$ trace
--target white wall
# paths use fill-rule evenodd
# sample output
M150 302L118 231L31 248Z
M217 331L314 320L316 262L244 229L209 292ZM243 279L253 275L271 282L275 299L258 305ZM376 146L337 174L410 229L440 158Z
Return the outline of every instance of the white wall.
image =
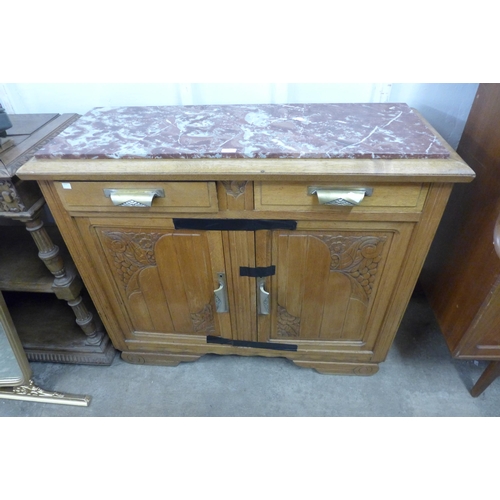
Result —
M234 104L325 102L404 102L417 109L444 137L455 148L462 133L478 84L417 84L359 83L355 84L341 83L173 83L68 83L60 84L42 83L0 83L0 101L9 113L61 113L74 112L82 114L95 107L104 106L145 105Z
M456 149L464 128L479 84L475 83L469 83L427 84L422 83L418 84L393 84L391 89L390 102L404 102L416 109L428 120L452 147Z
M208 104L248 104L298 102L379 102L387 100L391 85L366 83L354 84L303 83L299 84L243 83L121 83L83 84L69 83L65 84L7 83L0 86L0 99L7 111L12 113L63 112L74 112L82 114L97 106Z

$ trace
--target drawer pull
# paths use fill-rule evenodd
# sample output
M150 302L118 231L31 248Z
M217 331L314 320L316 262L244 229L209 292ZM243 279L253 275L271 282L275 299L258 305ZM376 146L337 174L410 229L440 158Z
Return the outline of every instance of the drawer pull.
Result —
M104 195L109 198L111 198L112 204L116 206L139 207L151 207L154 197L165 197L164 190L162 189L151 189L147 190L141 189L104 189Z
M317 195L319 204L322 205L351 206L359 205L365 196L371 196L373 190L372 188L340 189L333 189L314 187L308 187L308 195Z
M269 304L270 298L270 293L265 291L264 289L266 277L257 277L258 297L258 315L270 315L270 308Z
M224 273L218 273L219 288L214 290L215 304L217 313L224 313L229 312L229 309L227 291L226 278Z

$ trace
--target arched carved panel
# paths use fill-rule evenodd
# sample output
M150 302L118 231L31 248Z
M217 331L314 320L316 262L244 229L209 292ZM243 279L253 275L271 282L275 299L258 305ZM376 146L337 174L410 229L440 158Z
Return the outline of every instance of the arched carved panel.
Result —
M185 290L189 276L181 275L174 279L175 274L185 269L185 261L190 258L183 250L183 245L177 246L174 241L179 242L184 239L189 240L188 248L193 252L192 258L201 266L208 266L210 260L208 248L203 237L199 235L183 234L176 234L173 241L174 233L162 232L142 232L107 230L100 230L101 240L108 261L112 264L115 281L121 287L136 330L170 333L200 333L211 335L215 333L215 323L210 294L205 291L211 288L209 283L202 288L196 286L195 295ZM209 272L205 279L210 280ZM170 307L171 302L176 306Z
M387 239L387 235L370 235L355 233L294 233L288 232L279 234L277 263L278 263L278 297L276 327L275 334L279 338L361 340L371 295L375 284Z

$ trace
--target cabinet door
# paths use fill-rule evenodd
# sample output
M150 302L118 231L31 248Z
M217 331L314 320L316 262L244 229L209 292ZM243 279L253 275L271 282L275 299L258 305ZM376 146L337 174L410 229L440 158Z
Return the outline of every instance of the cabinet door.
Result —
M260 320L263 330L260 334L261 340L302 343L304 347L323 344L328 348L348 350L369 350L373 348L379 330L400 268L411 232L411 225L393 224L390 228L375 224L372 229L357 230L353 228L338 230L274 231L271 237L271 248L272 261L276 266L276 275L267 281L271 304L271 312L266 331L266 320Z
M114 225L107 225L102 221L95 219L89 224L79 220L82 234L86 235L87 245L92 245L99 265L97 273L102 274L101 279L110 293L118 299L110 301L116 316L121 322L125 338L158 341L172 335L229 335L229 314L217 314L214 292L219 286L219 273L225 273L221 232L215 231L208 232L157 228L137 228L138 223L131 220Z

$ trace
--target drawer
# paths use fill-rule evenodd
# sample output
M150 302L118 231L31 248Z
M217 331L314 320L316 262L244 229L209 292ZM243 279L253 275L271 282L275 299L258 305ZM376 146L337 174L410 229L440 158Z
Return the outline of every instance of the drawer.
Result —
M218 212L218 206L215 182L101 182L73 181L71 182L54 182L56 189L65 208L69 211L125 212L129 213L138 212ZM147 198L151 198L152 191L158 191L160 196L154 196L150 206L141 206L136 203L148 203ZM113 203L127 203L117 206Z
M416 183L394 184L373 183L361 184L342 184L310 181L309 183L300 182L256 182L254 187L255 199L255 210L270 211L303 211L326 212L336 211L363 212L421 212L428 190L428 185ZM359 204L355 206L343 206L324 204L319 203L317 194L310 193L314 188L325 191L334 190L344 191L366 189L367 193Z

